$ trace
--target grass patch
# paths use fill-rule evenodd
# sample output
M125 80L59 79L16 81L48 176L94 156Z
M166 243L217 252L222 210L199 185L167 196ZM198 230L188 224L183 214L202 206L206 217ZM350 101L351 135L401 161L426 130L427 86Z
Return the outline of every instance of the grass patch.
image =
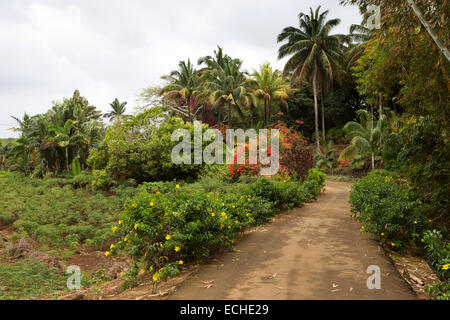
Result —
M11 264L0 262L0 300L21 299L25 299L42 296L51 293L55 291L64 289L66 280L65 277L55 272L55 270L50 269L43 263L25 259Z

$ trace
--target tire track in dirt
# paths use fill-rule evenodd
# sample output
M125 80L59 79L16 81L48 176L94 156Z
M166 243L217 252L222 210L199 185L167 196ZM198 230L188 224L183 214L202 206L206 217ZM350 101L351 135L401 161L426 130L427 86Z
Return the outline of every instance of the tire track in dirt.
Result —
M197 272L182 282L168 299L192 299L196 300L211 299L416 299L416 295L402 278L380 246L372 236L359 233L360 225L350 217L349 192L351 184L337 181L327 181L325 189L316 202L307 204L302 208L291 210L277 216L268 224L257 228L245 234L235 247L235 251L222 254L200 267ZM381 270L381 290L368 289L366 283L369 276L366 272L368 265L378 265Z

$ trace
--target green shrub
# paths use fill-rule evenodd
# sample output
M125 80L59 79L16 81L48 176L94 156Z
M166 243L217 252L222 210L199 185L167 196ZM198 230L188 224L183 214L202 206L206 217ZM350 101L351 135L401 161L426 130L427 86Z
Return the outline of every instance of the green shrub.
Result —
M438 273L441 278L448 281L450 278L450 242L446 241L442 235L442 233L436 230L427 230L424 234L423 238L424 246L424 254L427 259Z
M302 186L304 193L306 197L305 200L309 200L316 199L318 195L319 195L323 188L326 180L326 174L316 169L311 169L308 171L308 175L304 182Z
M375 234L381 241L384 244L394 248L401 248L413 244L412 240L420 240L422 232L429 227L429 222L420 206L420 202L408 188L399 185L395 182L396 176L392 173L385 170L374 170L370 174L353 185L350 196L350 201L352 208L352 212L360 214L356 219L364 224L364 231Z
M92 175L93 173L93 178L92 183L93 187L97 188L98 189L107 189L112 183L112 179L108 174L106 170L93 170Z
M155 282L177 274L179 265L185 261L197 260L208 256L217 250L232 247L238 233L251 226L268 221L277 210L302 205L306 199L311 199L317 195L312 192L319 192L323 186L325 176L317 170L311 170L305 182L305 187L296 182L286 182L274 181L263 178L251 185L239 184L230 184L230 188L223 192L213 192L195 191L189 186L181 186L175 182L145 183L139 188L142 192L126 202L125 208L113 230L121 235L121 240L110 246L110 250L104 253L108 255L123 250L134 259L133 266L127 275L133 280L138 273L148 271L152 273Z
M449 289L448 282L450 274L450 242L445 238L446 230L439 231L432 228L436 225L433 221L434 212L430 211L428 206L422 203L414 191L406 186L391 172L384 170L375 170L366 177L355 183L350 194L350 201L353 212L357 214L357 220L363 223L362 231L375 234L382 244L394 249L417 248L429 262L437 272L442 281L438 281L435 285L428 289L431 299L449 299Z

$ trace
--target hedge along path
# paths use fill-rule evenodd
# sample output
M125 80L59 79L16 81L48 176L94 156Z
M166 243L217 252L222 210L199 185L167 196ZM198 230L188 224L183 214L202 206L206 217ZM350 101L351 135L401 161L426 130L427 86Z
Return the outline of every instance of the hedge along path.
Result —
M247 232L235 247L235 251L218 255L179 285L176 290L168 299L354 299L417 299L416 295L402 278L373 236L360 233L361 225L350 216L349 193L352 184L328 180L325 189L316 202L307 204L301 208L291 210L274 217L270 223ZM367 289L368 274L366 269L371 265L377 265L381 271L381 289Z

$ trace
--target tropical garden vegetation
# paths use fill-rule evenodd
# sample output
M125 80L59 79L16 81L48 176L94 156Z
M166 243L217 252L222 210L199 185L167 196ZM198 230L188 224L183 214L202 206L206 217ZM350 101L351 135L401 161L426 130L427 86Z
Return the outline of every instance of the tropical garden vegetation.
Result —
M162 77L165 86L147 88L141 93L140 106L130 113L127 103L114 98L109 113L103 114L76 90L71 97L55 102L46 113L16 118L18 139L0 139L0 227L14 227L13 239L32 239L45 248L69 254L78 248L104 249L106 255L126 255L132 259L131 268L122 277L132 286L140 273L150 273L154 284L178 273L181 264L203 258L218 250L232 247L241 231L266 221L278 211L298 206L317 197L324 185L325 173L352 174L359 171L364 176L353 185L350 200L356 219L364 225L363 231L375 234L382 244L393 250L406 251L425 257L438 273L440 279L429 291L432 298L449 299L449 185L448 103L449 91L448 71L450 64L441 48L449 46L447 1L416 1L427 23L417 18L407 1L341 0L342 4L357 4L365 20L359 25L353 25L346 35L332 33L341 20L336 18L328 19L329 12L319 7L298 15L298 25L285 27L274 41L279 43L278 58L288 57L283 71L275 70L268 62L251 71L243 70L243 60L228 55L220 46L212 54L198 58L196 66L190 59L179 62L177 68ZM195 121L202 121L202 130L236 128L275 128L280 130L280 170L274 177L260 177L261 164L206 165L192 164L174 165L171 160L171 151L177 143L171 140L171 133L178 128L193 132ZM369 29L364 25L370 17L367 8L371 4L379 5L384 12L380 29ZM51 284L62 280L47 271L46 276ZM23 270L44 268L27 261ZM18 297L17 292L9 292L0 298ZM40 295L44 292L31 290L26 296ZM435 42L435 36L441 40L441 46Z

